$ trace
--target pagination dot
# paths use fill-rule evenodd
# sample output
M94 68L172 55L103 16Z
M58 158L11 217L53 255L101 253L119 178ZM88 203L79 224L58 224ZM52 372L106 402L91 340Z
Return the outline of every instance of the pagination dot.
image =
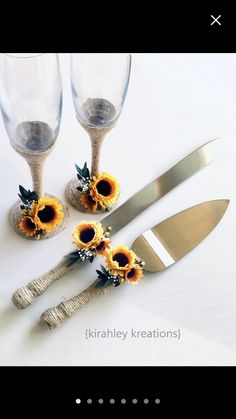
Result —
M114 399L110 399L110 404L114 404L115 402L115 400Z
M144 399L144 404L148 404L149 403L149 399L145 398L147 399Z
M75 400L76 404L80 404L81 402L81 398L80 400L79 398Z
M98 402L99 404L103 404L104 400L103 399L99 399Z
M87 402L88 404L92 404L92 399L88 399Z
M124 404L126 403L126 399L121 399L121 403Z
M133 404L137 404L138 400L137 399L133 399L132 402Z
M160 403L160 399L156 398L158 399L155 399L155 403L158 404Z

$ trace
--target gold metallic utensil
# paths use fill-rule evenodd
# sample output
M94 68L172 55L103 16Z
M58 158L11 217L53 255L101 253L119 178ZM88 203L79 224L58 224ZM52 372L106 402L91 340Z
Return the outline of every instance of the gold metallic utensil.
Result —
M219 222L223 216L229 204L229 200L223 199L219 200L214 200L202 203L185 210L163 221L144 233L133 242L132 249L145 263L144 270L150 272L159 272L169 267L191 251L196 246L210 233ZM114 286L110 285L105 288L96 288L97 280L91 286L78 295L60 303L58 306L46 310L41 316L41 321L47 328L52 329L61 325L65 319L70 317L90 301L94 297L99 295L106 294L112 290Z

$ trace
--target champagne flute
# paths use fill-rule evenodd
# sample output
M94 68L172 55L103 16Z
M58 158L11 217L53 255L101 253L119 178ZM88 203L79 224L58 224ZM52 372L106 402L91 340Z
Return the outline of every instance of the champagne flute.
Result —
M0 105L4 124L12 147L19 154L27 161L32 175L33 190L38 198L44 197L42 177L43 177L43 167L46 158L54 148L60 125L62 106L62 86L60 74L58 54L50 53L42 54L0 54ZM18 200L10 211L10 222L15 231L22 236L28 239L35 239L35 237L26 235L19 227L22 215L21 201ZM68 215L68 211L66 207L62 205L64 216L60 225L52 232L43 235L41 238L46 238L56 234L64 228L66 219ZM47 218L54 215L46 212L46 208L42 216ZM53 198L52 195L46 194L47 197Z
M123 107L128 87L131 67L131 54L87 54L77 53L71 55L71 78L72 96L77 118L81 125L88 133L90 138L92 151L92 158L90 174L91 177L99 175L100 171L99 167L102 143L107 133L115 126ZM67 185L65 194L68 201L74 208L85 211L81 205L80 196L78 189L78 179L72 179Z

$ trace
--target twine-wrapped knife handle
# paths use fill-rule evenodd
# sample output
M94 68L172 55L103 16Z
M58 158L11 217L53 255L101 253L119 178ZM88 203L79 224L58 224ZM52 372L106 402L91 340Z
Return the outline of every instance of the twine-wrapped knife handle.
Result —
M68 260L65 258L63 258L60 263L46 273L37 278L30 282L25 286L17 289L12 296L12 301L17 308L23 309L31 305L35 298L41 296L46 290L49 287L58 279L72 270L79 267L82 264L77 264L71 267L68 267Z
M53 329L59 327L63 323L65 319L72 317L72 315L78 311L83 307L93 298L100 295L104 295L109 293L114 287L112 284L104 288L96 288L97 280L92 285L83 291L79 294L69 299L62 302L57 306L49 309L44 312L41 316L41 323L49 329Z

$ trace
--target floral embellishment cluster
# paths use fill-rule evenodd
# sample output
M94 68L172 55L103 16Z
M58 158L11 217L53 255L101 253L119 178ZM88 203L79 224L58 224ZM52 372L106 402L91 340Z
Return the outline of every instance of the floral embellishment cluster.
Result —
M105 261L105 266L101 265L101 271L97 270L98 275L96 287L104 288L110 285L117 287L125 282L136 283L142 278L144 263L135 253L135 252L127 247L122 245L111 248L111 241L109 238L111 230L111 226L103 227L101 223L92 221L83 221L78 224L72 234L73 238L73 243L76 245L77 249L66 256L68 262L67 266L69 267L77 263L80 263L86 260L93 262L94 258L99 255L104 257Z
M134 251L125 246L120 245L108 250L105 255L106 266L101 265L101 271L97 270L98 276L98 281L96 287L100 288L104 288L110 285L117 287L125 282L129 282L134 284L138 282L142 278L143 274L144 261L137 257Z
M63 206L59 202L57 198L48 198L50 197L39 198L35 192L29 190L27 191L24 187L20 185L19 188L20 192L19 196L23 204L20 206L22 215L21 220L19 224L19 228L25 235L29 237L33 237L37 240L41 239L42 235L53 232L57 227L61 225L64 215L63 210Z
M72 235L74 240L73 241L77 248L77 250L73 252L66 256L68 260L68 267L69 267L77 263L80 263L88 259L91 263L96 255L104 255L109 247L111 242L109 238L111 228L107 227L103 228L101 223L97 223L93 221L83 221L77 225Z
M79 186L76 188L81 192L80 199L81 204L84 208L93 212L99 211L109 211L111 206L116 202L119 195L119 185L116 179L109 174L105 173L101 173L96 176L91 176L88 168L86 162L82 169L76 164L77 176L79 180Z

